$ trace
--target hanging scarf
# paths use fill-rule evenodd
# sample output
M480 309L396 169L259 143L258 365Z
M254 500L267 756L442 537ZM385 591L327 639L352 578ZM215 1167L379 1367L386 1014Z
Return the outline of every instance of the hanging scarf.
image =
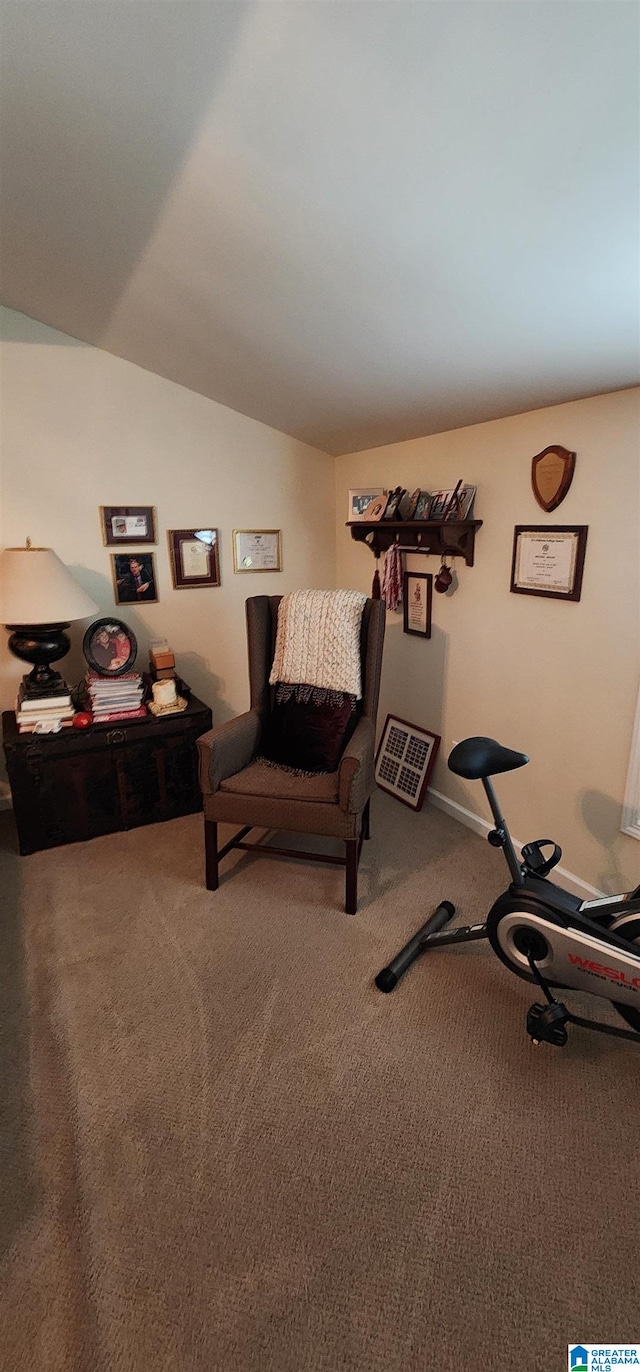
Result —
M397 544L393 543L386 553L382 583L382 598L386 601L387 609L391 611L398 611L402 603L403 569L401 552Z

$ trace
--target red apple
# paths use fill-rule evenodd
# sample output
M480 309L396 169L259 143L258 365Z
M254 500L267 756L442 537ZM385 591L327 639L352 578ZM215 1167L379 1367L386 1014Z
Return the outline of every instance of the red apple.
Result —
M92 715L86 712L79 712L75 714L72 722L74 727L78 729L83 729L89 727L92 722Z

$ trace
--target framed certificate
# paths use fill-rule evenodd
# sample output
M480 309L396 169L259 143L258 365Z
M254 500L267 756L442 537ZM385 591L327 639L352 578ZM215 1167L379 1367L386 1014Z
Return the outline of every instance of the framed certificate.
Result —
M233 530L233 551L234 573L282 571L281 552L281 530Z
M515 527L510 590L513 592L574 601L580 601L588 526L548 526L519 526Z
M405 571L403 581L403 627L405 633L417 635L427 638L431 638L431 621L433 576L429 574L409 572Z
M174 589L187 589L220 585L220 577L218 547L218 531L214 529L194 529L190 530L168 530L168 538Z

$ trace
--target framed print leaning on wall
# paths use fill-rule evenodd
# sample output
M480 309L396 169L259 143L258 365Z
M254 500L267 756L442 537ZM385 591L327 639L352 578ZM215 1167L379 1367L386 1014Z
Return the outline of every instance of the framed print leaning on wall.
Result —
M375 761L375 778L378 786L414 810L421 810L430 775L434 765L440 742L439 736L419 726L415 726L398 717L388 714Z

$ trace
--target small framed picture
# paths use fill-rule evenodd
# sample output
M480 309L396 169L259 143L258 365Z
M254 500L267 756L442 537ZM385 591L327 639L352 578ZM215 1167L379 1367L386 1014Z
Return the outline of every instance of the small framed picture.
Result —
M431 498L430 519L440 521L444 520L459 521L465 520L471 517L471 512L476 492L476 487L459 482L455 488L435 492Z
M427 638L431 638L431 627L433 580L432 574L417 573L405 571L403 581L403 627L405 633L418 635Z
M512 592L575 601L580 601L588 530L588 526L515 526L510 588Z
M413 516L413 520L422 520L427 521L430 517L430 510L432 497L429 492L421 490L419 494L415 509Z
M398 486L390 493L383 516L384 520L395 520L398 516L398 507L403 497L406 493L405 488Z
M369 488L355 489L349 491L349 508L348 521L351 522L358 520L364 519L367 508L376 498L381 496L385 493L383 488L375 487Z
M118 605L158 601L158 596L153 553L111 554L115 600Z
M234 573L282 571L281 530L237 530L233 531L233 557Z
M422 807L430 775L436 759L441 736L392 715L388 715L376 756L375 776L378 786L418 812Z
M120 676L133 669L137 653L137 642L132 630L121 621L109 617L99 619L89 626L83 638L83 653L90 668L101 676Z
M167 530L173 583L174 589L190 589L220 586L219 541L217 529L192 529L188 530Z
M112 506L100 506L104 546L122 546L138 544L153 544L157 542L156 534L155 511L154 507Z

